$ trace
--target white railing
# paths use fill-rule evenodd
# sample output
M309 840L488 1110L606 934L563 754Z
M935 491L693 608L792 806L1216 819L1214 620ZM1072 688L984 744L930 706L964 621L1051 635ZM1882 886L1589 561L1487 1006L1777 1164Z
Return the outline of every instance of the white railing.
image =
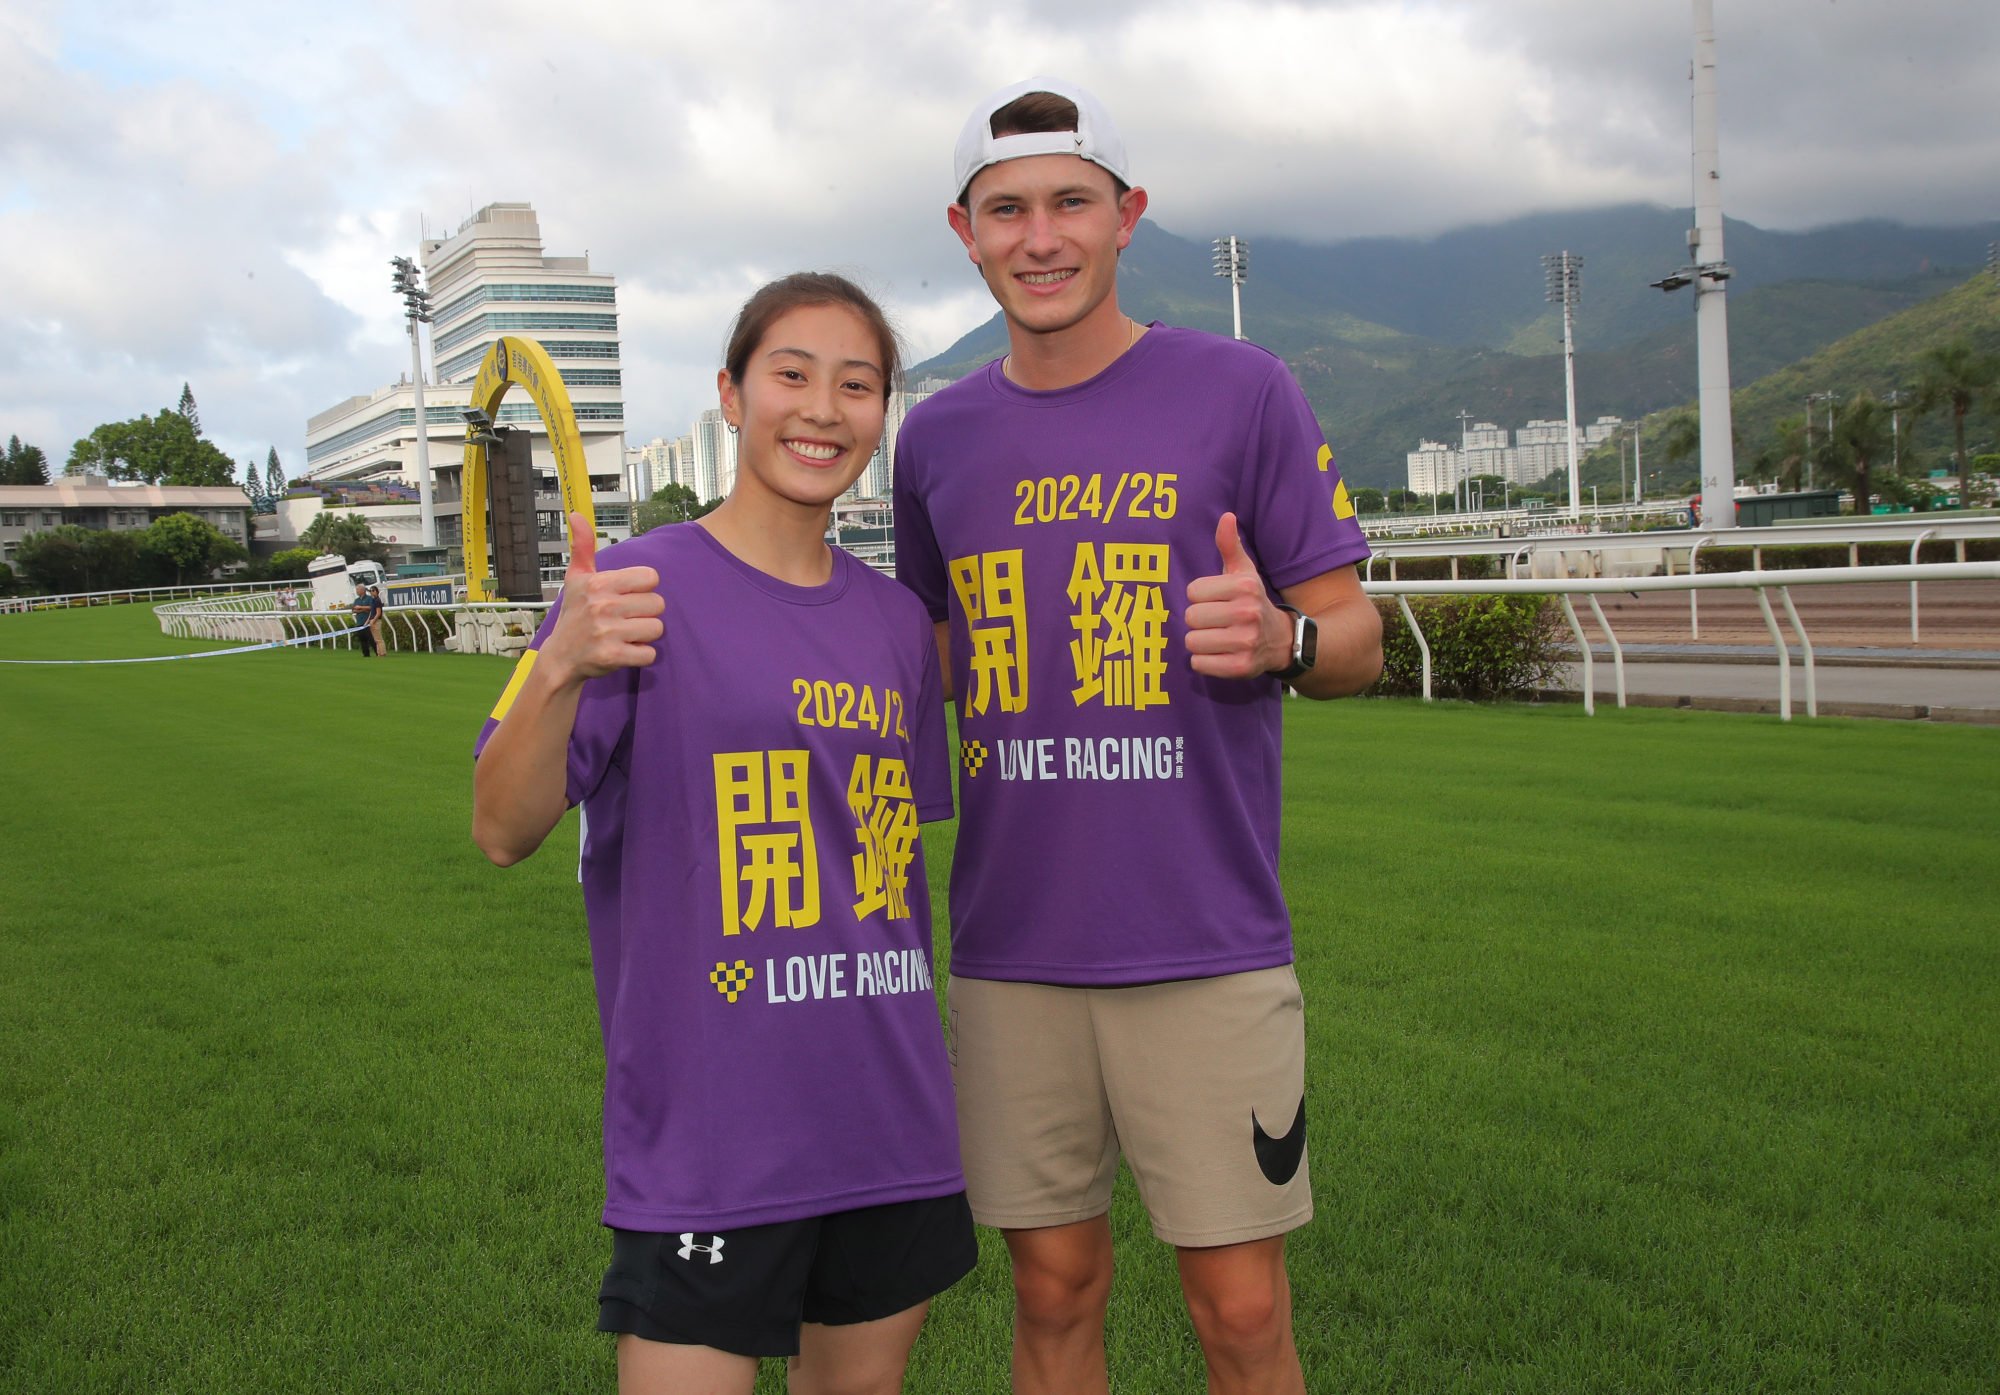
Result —
M1789 594L1790 587L1853 584L1859 580L1909 583L1912 588L1913 640L1916 634L1916 585L1923 581L1960 580L2000 580L2000 561L1881 566L1862 569L1824 568L1652 577L1364 582L1364 591L1371 596L1394 597L1420 648L1424 700L1433 698L1430 648L1407 597L1427 595L1557 595L1581 656L1584 710L1595 715L1593 657L1571 597L1583 595L1613 652L1617 706L1627 706L1623 649L1596 598L1597 594L1668 591L1754 590L1772 642L1777 670L1781 719L1791 720L1791 653L1771 608L1770 593L1775 591L1799 643L1808 716L1817 716L1815 659L1812 645Z
M192 598L208 595L282 591L299 587L299 581L282 581L205 583L198 585L118 588L92 592L5 598L0 598L0 614L99 605Z
M153 608L164 633L180 638L265 643L308 635L322 637L325 644L352 648L354 616L350 608L315 609L309 593L263 593L165 603ZM451 605L391 607L382 612L383 641L386 647L415 652L515 653L526 646L549 603L490 602L474 604L457 601Z

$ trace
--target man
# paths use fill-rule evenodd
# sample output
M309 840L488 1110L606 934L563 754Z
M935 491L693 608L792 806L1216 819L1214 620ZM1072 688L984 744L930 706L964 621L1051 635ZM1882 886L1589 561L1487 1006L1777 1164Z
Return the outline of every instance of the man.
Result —
M952 881L953 960L947 1013L974 1216L1005 1231L1015 1279L1014 1390L1031 1395L1107 1390L1103 1330L1113 1259L1107 1212L1120 1153L1131 1167L1158 1237L1172 1244L1213 1392L1303 1392L1292 1332L1283 1236L1311 1217L1305 1145L1302 1012L1277 864L1282 685L1321 699L1363 689L1380 671L1380 623L1354 571L1368 551L1313 414L1280 359L1245 343L1131 320L1118 308L1117 263L1148 203L1103 106L1075 85L1038 78L993 95L975 111L957 147L957 198L946 215L1005 315L1009 354L914 408L900 435L895 483L899 574L928 603L960 714L962 816Z

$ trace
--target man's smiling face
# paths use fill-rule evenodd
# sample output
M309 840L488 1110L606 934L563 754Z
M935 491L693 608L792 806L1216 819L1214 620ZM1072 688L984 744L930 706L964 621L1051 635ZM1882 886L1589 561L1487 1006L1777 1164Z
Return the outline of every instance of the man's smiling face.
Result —
M1078 156L1057 154L1007 160L984 169L971 181L964 205L953 205L947 216L1011 325L1035 334L1059 333L1099 315L1116 316L1115 288L1118 254L1129 242L1146 202L1143 190L1131 189L1121 195L1111 173Z

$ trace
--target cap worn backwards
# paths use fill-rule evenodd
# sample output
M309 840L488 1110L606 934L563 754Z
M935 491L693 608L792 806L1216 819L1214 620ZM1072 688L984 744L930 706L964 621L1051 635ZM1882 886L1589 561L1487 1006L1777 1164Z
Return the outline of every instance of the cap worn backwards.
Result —
M1131 185L1125 147L1105 107L1094 95L1076 84L1049 77L1033 77L991 94L975 109L961 133L955 152L956 196L962 199L974 176L987 167L1007 160L1049 154L1072 154L1099 165L1124 184ZM1078 110L1076 131L1046 131L994 136L990 128L993 115L1001 108L1030 93L1046 93L1070 101Z

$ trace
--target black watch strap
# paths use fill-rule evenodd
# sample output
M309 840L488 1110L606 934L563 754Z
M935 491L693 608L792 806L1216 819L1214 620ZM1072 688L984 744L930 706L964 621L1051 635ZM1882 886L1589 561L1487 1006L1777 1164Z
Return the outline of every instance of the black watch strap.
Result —
M1275 604L1292 619L1293 639L1290 664L1274 674L1281 682L1290 683L1313 668L1316 658L1317 629L1315 620L1281 601Z

